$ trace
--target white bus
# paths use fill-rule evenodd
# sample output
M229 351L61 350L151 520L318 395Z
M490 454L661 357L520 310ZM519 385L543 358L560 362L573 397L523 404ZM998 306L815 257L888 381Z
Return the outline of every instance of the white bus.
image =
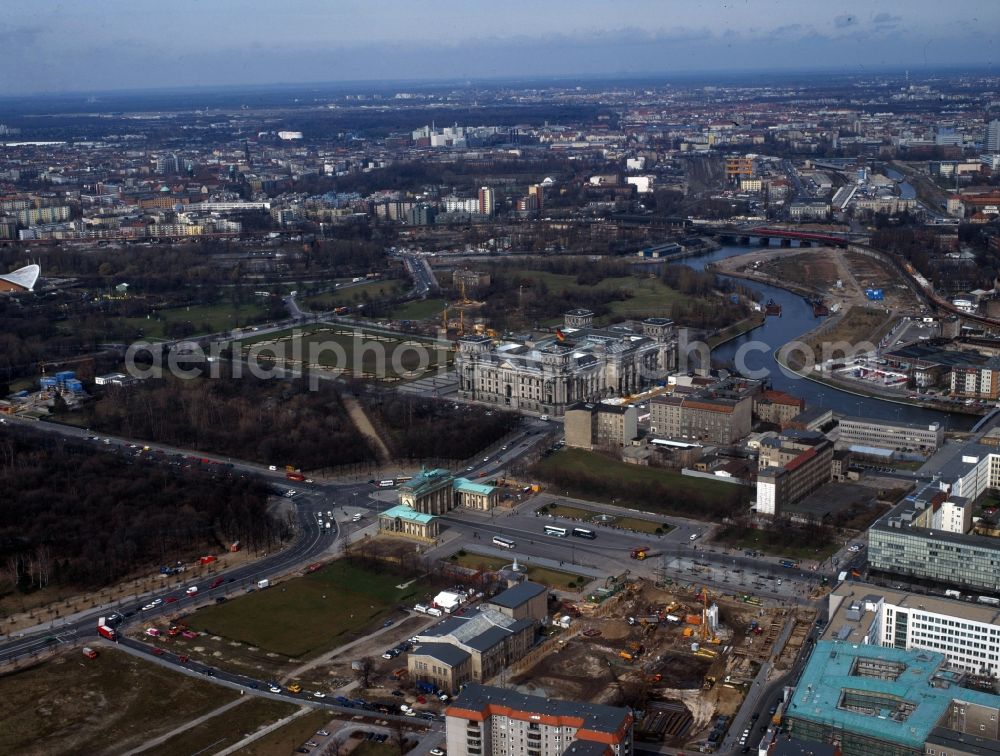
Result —
M498 536L494 536L492 540L493 545L509 549L514 549L516 544L511 540Z
M544 525L544 534L559 537L566 537L568 533L568 528L551 525Z
M596 539L596 533L592 530L576 527L578 528L573 528L572 533L573 536L579 537L587 539Z

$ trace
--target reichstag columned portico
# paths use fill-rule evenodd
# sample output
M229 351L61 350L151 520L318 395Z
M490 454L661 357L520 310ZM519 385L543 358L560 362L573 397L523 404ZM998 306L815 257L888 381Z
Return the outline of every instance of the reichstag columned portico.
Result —
M561 416L568 405L581 401L587 402L635 393L676 368L677 332L672 320L660 318L650 318L640 322L631 321L602 328L593 328L593 314L587 310L573 310L565 315L565 326L554 334L496 343L488 336L470 336L460 339L456 365L462 398L492 403L505 407Z

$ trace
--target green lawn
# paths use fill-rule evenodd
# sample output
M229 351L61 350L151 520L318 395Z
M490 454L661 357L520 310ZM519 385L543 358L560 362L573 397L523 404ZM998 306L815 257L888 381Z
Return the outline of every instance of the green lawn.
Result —
M264 304L256 302L245 303L239 307L227 302L213 305L183 307L158 310L148 318L138 317L121 319L126 323L142 331L144 338L165 339L167 324L188 321L194 325L195 335L225 331L261 322L267 319L268 309ZM209 329L202 328L203 324L207 324Z
M336 326L327 326L302 330L300 356L306 362L316 362L324 367L346 369L357 375L393 381L402 378L415 378L430 370L434 370L442 359L449 365L453 364L454 354L447 346L434 344L419 338L393 337L371 332L361 331L359 336L355 338L354 329ZM245 352L250 345L261 342L275 342L274 346L260 347L260 354L264 357L274 354L297 358L290 339L291 330L242 341Z
M187 756L198 753L215 753L233 745L262 728L295 712L298 707L293 704L261 698L247 696L247 700L238 706L185 731L159 746L142 752L149 756Z
M407 303L395 309L391 314L391 318L395 320L422 320L434 317L440 319L444 309L445 301L439 298L432 298L423 300L415 300Z
M88 661L77 648L34 667L0 676L0 753L15 754L120 754L149 739L165 733L238 697L238 692L198 679L194 679L108 647L98 645L99 657Z
M658 278L631 276L606 278L596 285L590 286L579 286L576 275L566 275L526 269L515 271L519 276L544 282L550 291L559 292L565 290L571 293L582 291L606 291L625 290L631 292L632 296L624 301L614 301L609 304L612 315L630 317L670 316L673 304L690 301L688 297L667 286Z
M607 503L656 514L677 514L702 519L709 519L734 513L747 501L748 491L740 486L682 475L677 472L651 467L623 463L597 453L576 449L563 449L536 463L531 469L531 474L545 482L547 490L555 494L565 493L582 499Z
M835 541L828 541L812 543L803 543L803 535L796 533L784 533L765 530L729 528L718 533L713 541L739 549L753 549L769 555L798 560L824 560L836 553L839 544Z
M669 532L674 528L666 523L641 518L626 516L616 517L612 524L619 528L639 532L653 534ZM537 510L542 514L550 514L556 517L561 517L584 522L594 522L600 512L562 504L552 504Z
M189 626L196 630L246 644L266 653L276 653L286 657L304 658L340 645L369 627L398 603L424 593L423 585L419 580L402 590L395 587L413 578L387 572L378 574L344 560L339 560L322 569L224 603L200 609L187 619Z
M346 284L341 288L335 291L306 297L300 301L301 306L318 312L327 311L339 306L348 306L395 297L405 292L406 288L402 281L394 280L378 280L357 284Z
M325 729L331 719L331 712L319 710L306 714L254 741L234 753L245 756L293 756L297 748L302 747L305 742L312 740L326 744L330 740L316 737L316 730ZM335 728L328 728L332 733ZM191 750L191 754L197 753Z
M398 756L399 750L396 744L392 742L392 737L384 743L379 743L366 740L359 743L351 752L351 756Z
M555 569L529 565L519 565L526 567L527 577L533 581L554 588L566 590L572 590L583 587L590 579L573 573ZM467 552L463 555L458 553L451 561L460 565L476 569L497 570L512 563L512 558L489 556ZM570 583L576 584L571 588Z

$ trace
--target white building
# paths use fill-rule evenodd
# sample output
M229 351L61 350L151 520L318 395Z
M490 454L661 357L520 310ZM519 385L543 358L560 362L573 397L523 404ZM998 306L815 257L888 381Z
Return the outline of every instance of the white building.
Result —
M1000 676L1000 611L994 601L1000 604L1000 600L987 596L981 597L992 603L981 603L978 597L972 602L915 594L882 588L864 583L844 582L829 595L829 623L822 639L910 650L914 649L935 651L945 654L950 664L964 672L995 677Z

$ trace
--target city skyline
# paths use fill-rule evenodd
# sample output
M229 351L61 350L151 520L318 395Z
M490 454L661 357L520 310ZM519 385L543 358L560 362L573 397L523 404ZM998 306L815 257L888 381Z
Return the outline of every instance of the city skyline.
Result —
M7 54L0 82L7 94L19 94L175 87L358 81L662 75L741 70L820 70L856 74L871 70L912 67L914 72L948 66L992 66L996 28L1000 28L1000 5L966 0L950 4L946 13L937 3L844 2L833 8L785 1L674 3L647 1L630 4L628 16L615 16L613 4L591 1L537 7L518 0L500 7L479 7L445 1L429 10L392 1L372 7L354 2L331 4L313 0L253 7L227 0L206 4L185 0L147 11L139 24L130 5L114 0L95 12L45 0L8 10L8 28L0 34Z

